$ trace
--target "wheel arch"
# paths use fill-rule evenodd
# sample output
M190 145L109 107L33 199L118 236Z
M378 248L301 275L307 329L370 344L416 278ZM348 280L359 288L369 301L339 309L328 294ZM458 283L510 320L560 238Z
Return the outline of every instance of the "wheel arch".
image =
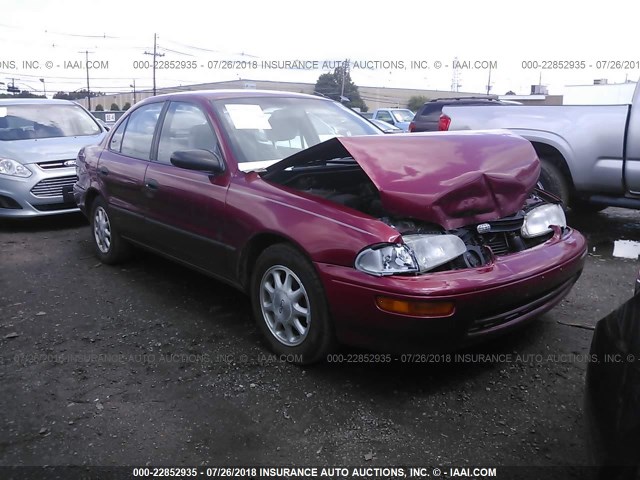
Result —
M262 232L253 236L243 247L238 259L237 266L237 273L240 284L244 290L248 292L250 288L251 277L253 272L253 267L256 261L262 252L271 246L278 244L287 244L295 248L313 264L312 260L301 246L291 238L279 233L271 232Z
M90 187L86 193L85 200L85 208L87 217L91 216L92 205L96 198L100 196L100 192L94 187Z
M540 160L544 160L548 161L558 168L565 177L570 189L571 193L575 194L575 188L572 175L569 167L564 155L563 155L558 148L550 144L538 141L530 141Z

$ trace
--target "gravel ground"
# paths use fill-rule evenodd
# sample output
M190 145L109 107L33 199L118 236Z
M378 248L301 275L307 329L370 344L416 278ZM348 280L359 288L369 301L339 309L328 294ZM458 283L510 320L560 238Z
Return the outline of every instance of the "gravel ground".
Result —
M582 405L587 354L595 322L631 296L638 260L612 257L615 239L640 240L638 212L611 208L589 217L570 217L570 222L589 237L590 251L584 273L569 296L552 311L515 333L465 351L467 361L402 364L325 363L303 368L276 360L262 345L245 296L220 283L144 252L123 266L101 266L92 253L86 221L79 215L24 222L0 222L0 383L0 465L227 465L530 465L553 466L583 465L587 462Z

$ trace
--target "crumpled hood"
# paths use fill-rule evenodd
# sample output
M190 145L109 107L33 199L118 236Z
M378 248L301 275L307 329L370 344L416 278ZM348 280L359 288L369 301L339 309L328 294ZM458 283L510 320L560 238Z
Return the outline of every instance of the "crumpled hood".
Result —
M287 158L269 168L268 172L330 159L351 156L361 167L379 190L383 209L395 215L410 217L438 224L448 230L466 225L495 220L518 211L538 181L540 166L536 153L529 141L507 131L469 131L345 137L336 137Z

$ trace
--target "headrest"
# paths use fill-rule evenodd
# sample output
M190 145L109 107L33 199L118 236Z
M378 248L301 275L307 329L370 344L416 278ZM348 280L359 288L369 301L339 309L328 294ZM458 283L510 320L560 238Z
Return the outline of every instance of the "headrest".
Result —
M269 140L274 141L283 141L292 140L300 134L300 124L302 121L302 117L284 109L273 111L268 120L271 126L271 130L266 130L266 134Z

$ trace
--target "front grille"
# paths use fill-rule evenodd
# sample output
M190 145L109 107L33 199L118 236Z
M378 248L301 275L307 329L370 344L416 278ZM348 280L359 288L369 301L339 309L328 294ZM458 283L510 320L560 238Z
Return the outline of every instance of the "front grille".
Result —
M60 203L44 204L36 204L32 206L39 211L52 211L63 210L74 209L78 208L75 202L58 202Z
M499 326L517 319L537 309L550 304L556 299L564 297L579 277L579 273L561 284L530 299L524 304L512 304L503 307L496 311L488 311L483 318L474 320L469 327L468 334L472 336Z
M72 187L78 179L78 177L74 175L68 176L46 179L37 183L31 190L34 196L43 198L59 196L63 196L63 189L66 187Z
M44 170L48 170L62 168L68 168L70 167L64 165L65 162L71 160L76 160L74 159L65 159L67 160L63 160L49 161L37 163L37 164L40 168Z
M500 232L495 234L486 234L480 235L482 244L490 247L494 255L498 256L507 254L511 252L511 249L509 245L508 240L505 233Z

